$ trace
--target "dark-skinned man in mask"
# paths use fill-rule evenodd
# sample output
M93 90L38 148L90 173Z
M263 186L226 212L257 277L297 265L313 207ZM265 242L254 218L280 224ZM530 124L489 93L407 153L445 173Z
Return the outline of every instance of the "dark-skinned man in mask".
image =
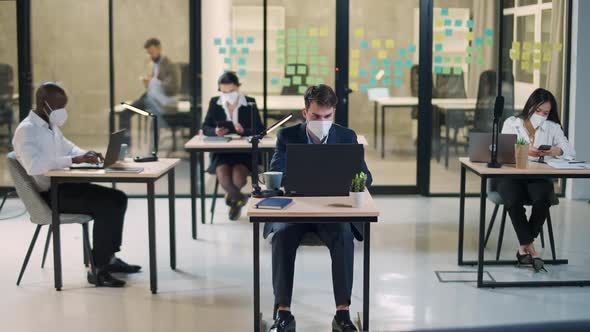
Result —
M32 176L43 199L50 203L50 179L43 174L53 169L65 168L77 163L97 163L103 160L102 154L92 151L83 150L64 137L60 129L67 120L66 106L68 99L64 89L54 83L43 83L36 92L36 106L19 125L14 134L13 144L17 159L31 177ZM127 206L127 196L122 191L88 183L64 183L59 186L59 213L87 214L92 216L94 220L92 253L96 267L96 275L89 271L87 275L88 282L97 286L112 287L124 287L125 281L112 277L111 273L138 273L141 266L129 265L114 255L120 250L124 218Z

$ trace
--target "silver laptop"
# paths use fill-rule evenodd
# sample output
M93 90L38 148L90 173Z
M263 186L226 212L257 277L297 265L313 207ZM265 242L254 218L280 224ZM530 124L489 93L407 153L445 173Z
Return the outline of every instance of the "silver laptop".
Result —
M124 129L118 131L111 133L108 147L104 162L96 164L86 163L74 164L69 167L72 169L104 169L109 167L116 163L119 157L121 145L124 140Z
M475 162L490 162L492 143L492 133L483 133L473 132L469 134L469 143L468 152L470 161ZM515 145L517 138L517 134L500 134L498 138L498 162L504 164L515 164Z

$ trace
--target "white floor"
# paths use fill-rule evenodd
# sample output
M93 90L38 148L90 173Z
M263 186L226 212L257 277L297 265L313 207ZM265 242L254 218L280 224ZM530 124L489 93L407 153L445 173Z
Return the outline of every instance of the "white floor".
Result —
M142 264L146 271L128 278L128 287L124 289L96 289L86 283L81 251L81 231L79 226L63 226L62 233L64 288L60 293L53 289L52 255L43 271L40 266L45 229L42 233L20 288L15 285L18 272L34 229L25 216L0 221L0 241L2 245L0 283L0 319L4 331L249 331L252 324L252 229L243 216L239 222L228 222L220 199L215 224L199 225L199 241L192 240L190 234L190 205L187 199L177 199L177 231L178 271L169 268L167 201L157 200L157 226L159 294L151 295L149 288L146 215L146 200L130 200L122 257L130 262ZM473 282L440 283L434 271L474 271L474 268L461 268L456 265L458 198L381 197L376 200L382 212L381 222L372 228L371 331L395 331L416 328L464 326L579 319L589 319L590 288L480 289ZM573 278L590 279L590 248L588 244L590 206L587 201L564 201L552 211L559 256L570 258L568 266L548 266L549 273L535 275L530 270L513 267L488 268L496 280L519 280ZM296 269L293 310L300 331L329 331L334 309L327 249L306 247L300 250ZM272 295L269 244L261 245L262 307L266 318L272 313ZM469 256L474 257L478 200L468 199L466 246ZM357 245L353 312L361 311L362 287L362 246ZM508 224L502 257L512 258L517 240ZM22 207L19 201L12 199L0 214L1 218L18 213ZM497 228L485 253L490 257L495 251ZM462 275L474 279L476 274Z

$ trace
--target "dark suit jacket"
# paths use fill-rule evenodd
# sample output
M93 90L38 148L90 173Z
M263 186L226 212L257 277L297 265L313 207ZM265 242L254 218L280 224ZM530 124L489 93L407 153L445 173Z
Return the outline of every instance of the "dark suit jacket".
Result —
M168 96L173 96L177 94L179 89L178 76L179 76L177 67L167 56L162 56L159 65L159 71L157 77L161 82L164 93Z
M203 129L203 133L207 136L216 136L215 131L218 122L223 121L228 121L226 114L222 106L218 104L219 97L213 97L210 101L208 110L202 127ZM244 129L244 133L243 136L248 136L252 135L252 121L250 107L246 106L241 106L238 112L238 121ZM259 112L255 104L252 108L254 114L254 118L255 130L257 134L262 132L264 128ZM245 97L248 103L255 103L255 99L250 97Z
M276 147L271 163L271 171L278 171L283 172L284 177L289 176L285 173L286 167L286 162L287 158L286 149L286 144L308 144L308 139L306 129L306 124L303 123L282 129L278 133ZM327 144L353 144L357 143L357 137L354 131L336 124L333 124L329 132ZM363 223L352 223L352 228L354 235L357 240L362 241L363 237ZM372 176L365 162L363 161L362 169L368 176L366 184L368 188L372 182ZM265 223L263 236L266 237L273 232L272 223Z

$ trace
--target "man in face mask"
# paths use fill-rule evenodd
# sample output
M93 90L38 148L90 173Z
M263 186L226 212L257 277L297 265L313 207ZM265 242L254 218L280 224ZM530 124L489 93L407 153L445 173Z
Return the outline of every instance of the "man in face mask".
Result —
M67 119L66 106L68 99L64 90L54 83L45 83L36 91L36 107L18 126L14 135L13 144L17 159L29 175L33 177L42 198L50 205L50 179L43 175L50 170L66 168L76 163L97 163L103 159L102 154L92 151L85 151L64 137L60 129ZM92 254L97 268L95 274L89 271L87 277L88 282L97 286L120 287L125 285L124 281L115 278L109 273L134 273L139 271L141 267L128 264L115 256L115 252L120 251L124 218L127 205L127 196L119 190L87 183L64 183L59 186L59 213L85 214L93 216L94 221Z
M272 331L280 332L295 331L295 319L290 310L293 282L295 255L301 240L306 233L315 232L329 250L332 261L332 274L336 313L332 322L332 331L357 331L350 319L349 309L352 289L354 252L353 238L362 241L362 226L351 223L327 224L266 223L264 229L264 237L268 237L272 232L272 261L273 271L272 276L275 300L275 304L278 308L278 314ZM271 170L283 172L284 176L289 177L285 174L287 154L286 144L357 144L357 136L353 130L334 124L337 98L333 90L328 85L309 86L304 96L305 108L302 112L305 123L282 129L277 136L277 145L271 164ZM367 186L372 182L371 174L363 161L363 171L368 175Z

